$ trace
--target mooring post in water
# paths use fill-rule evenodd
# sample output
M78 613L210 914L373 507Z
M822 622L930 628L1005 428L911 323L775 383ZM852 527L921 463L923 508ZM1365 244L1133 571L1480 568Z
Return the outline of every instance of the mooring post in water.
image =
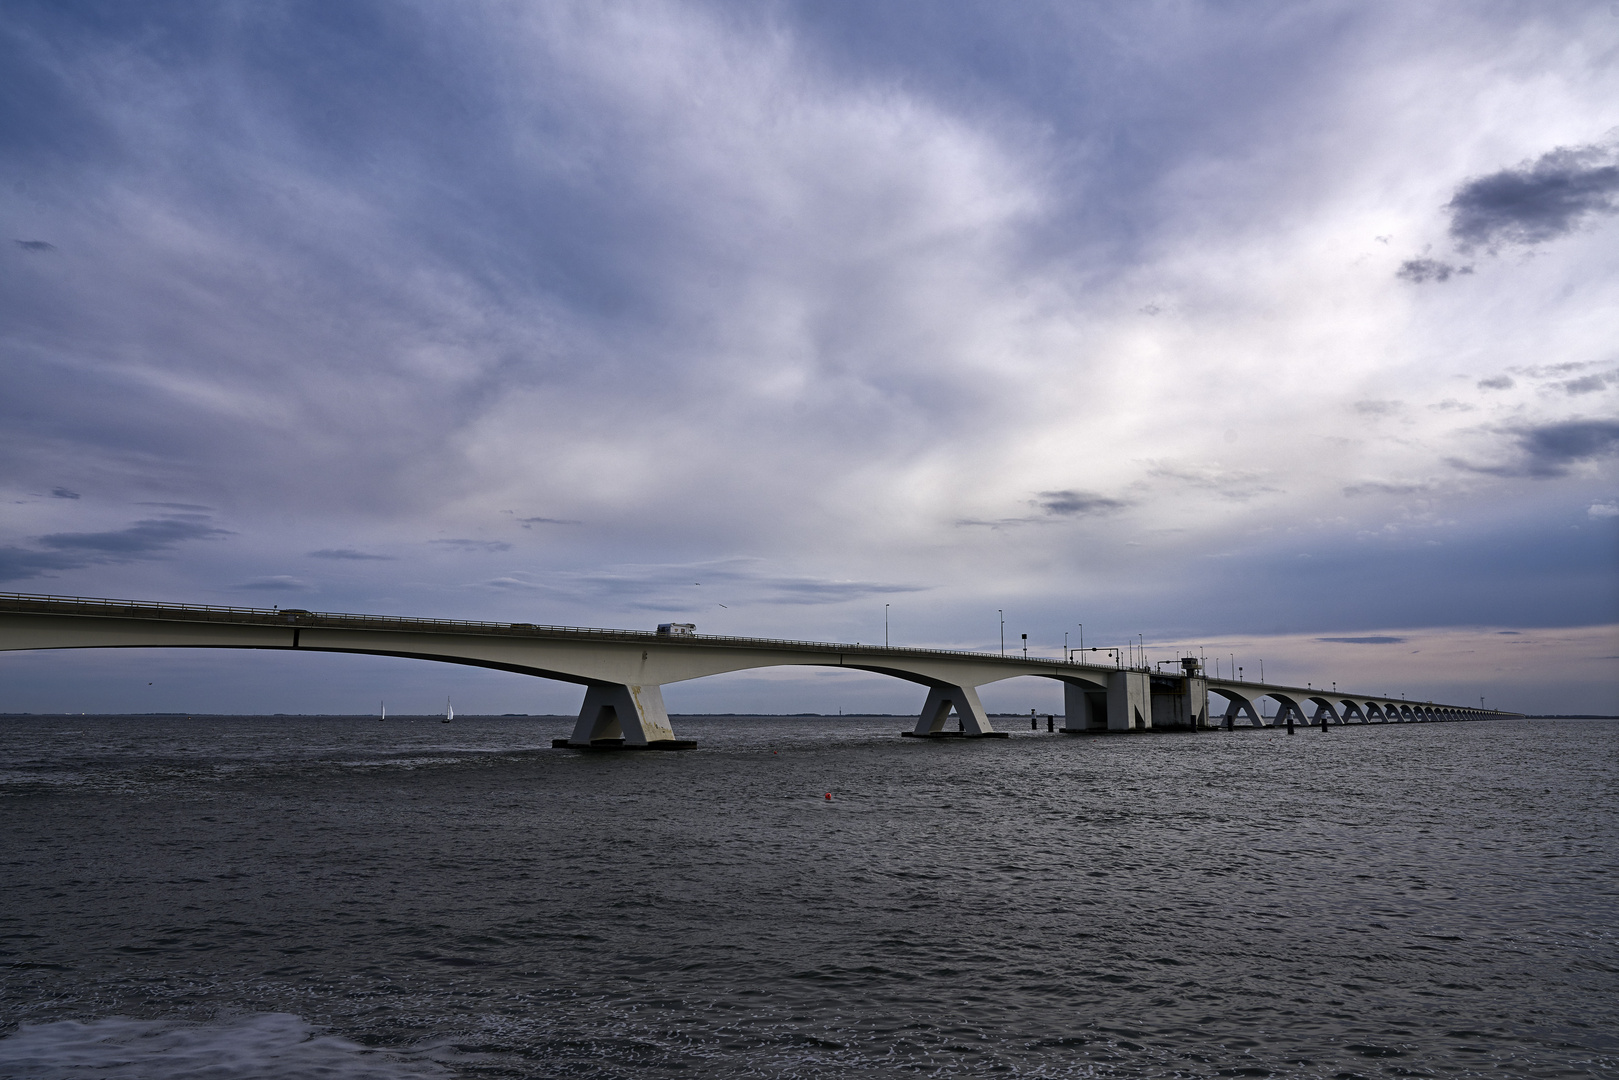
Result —
M1288 705L1283 705L1286 710L1286 723L1287 733L1292 736L1295 732L1295 727L1293 711L1293 707Z

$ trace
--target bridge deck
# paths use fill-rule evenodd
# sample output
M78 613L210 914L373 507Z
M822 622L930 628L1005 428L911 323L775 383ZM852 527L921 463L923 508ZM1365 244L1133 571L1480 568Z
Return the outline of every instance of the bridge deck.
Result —
M1184 673L1153 672L1151 668L1075 662L1063 659L969 650L884 646L804 640L713 635L663 635L652 631L505 622L403 617L285 609L175 603L42 594L0 593L0 613L75 618L309 630L374 631L383 633L507 639L614 646L656 644L665 655L729 650L806 656L790 663L818 663L806 654L834 655L839 666L861 667L901 675L946 661L1005 671L991 679L973 679L970 686L1027 674L1089 682L1105 682L1109 676L1151 676L1155 684L1186 686ZM1248 699L1271 694L1303 700L1327 698L1375 702L1390 700L1387 696L1206 677L1198 679L1206 691ZM330 647L338 651L372 651L348 645ZM1492 710L1466 710L1473 715L1504 715ZM737 656L736 666L763 666ZM429 658L466 662L466 658L443 655ZM390 647L386 652L401 655L412 651ZM714 666L714 671L729 670L728 662Z

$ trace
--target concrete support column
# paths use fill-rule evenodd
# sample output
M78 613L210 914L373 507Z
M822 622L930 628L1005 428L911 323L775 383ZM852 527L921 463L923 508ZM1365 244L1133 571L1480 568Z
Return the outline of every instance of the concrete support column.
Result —
M1209 727L1208 706L1208 691L1206 678L1195 676L1186 677L1185 713L1193 729L1202 729Z
M1093 684L1064 680L1065 719L1064 732L1075 733L1105 729L1107 725L1106 709L1091 696L1101 692L1101 688Z
M676 740L666 710L659 685L635 685L604 683L593 683L588 685L581 710L572 735L565 745L577 747L622 745L627 748L666 748L662 744L694 745Z
M947 686L931 687L915 728L907 734L916 737L937 737L958 734L946 730L947 721L953 708L960 721L960 735L968 737L997 737L1007 734L994 731L973 686Z
M1151 728L1151 691L1150 676L1147 672L1129 671L1116 671L1109 674L1107 685L1108 731L1123 731Z
M1223 718L1223 726L1228 730L1232 730L1236 725L1237 720L1245 714L1249 717L1250 724L1254 727L1261 727L1265 726L1258 710L1251 701L1235 696L1227 695L1227 708Z
M1276 719L1276 725L1295 722L1309 727L1310 721L1301 705L1296 701L1290 698L1280 698L1281 710Z

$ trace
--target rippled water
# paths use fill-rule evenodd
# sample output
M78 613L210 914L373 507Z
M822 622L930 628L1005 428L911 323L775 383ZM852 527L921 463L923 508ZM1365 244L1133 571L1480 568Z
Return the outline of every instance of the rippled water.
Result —
M588 755L548 748L567 721L473 718L451 724L330 718L67 718L0 719L0 1077L336 1076L823 1077L966 1075L1148 1077L1619 1076L1619 846L1614 829L1619 722L1525 721L1333 729L1071 737L1023 732L1006 741L928 742L896 738L902 719L676 718L677 733L701 742L688 753Z

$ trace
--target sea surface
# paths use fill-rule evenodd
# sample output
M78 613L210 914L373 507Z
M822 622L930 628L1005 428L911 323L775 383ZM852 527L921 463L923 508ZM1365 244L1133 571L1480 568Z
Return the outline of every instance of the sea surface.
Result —
M902 718L675 718L676 733L701 743L690 753L586 754L549 748L571 725L562 718L120 717L0 718L0 1077L366 1077L1619 1077L1619 721L1517 721L1073 737L1021 731L1006 741L901 740Z

